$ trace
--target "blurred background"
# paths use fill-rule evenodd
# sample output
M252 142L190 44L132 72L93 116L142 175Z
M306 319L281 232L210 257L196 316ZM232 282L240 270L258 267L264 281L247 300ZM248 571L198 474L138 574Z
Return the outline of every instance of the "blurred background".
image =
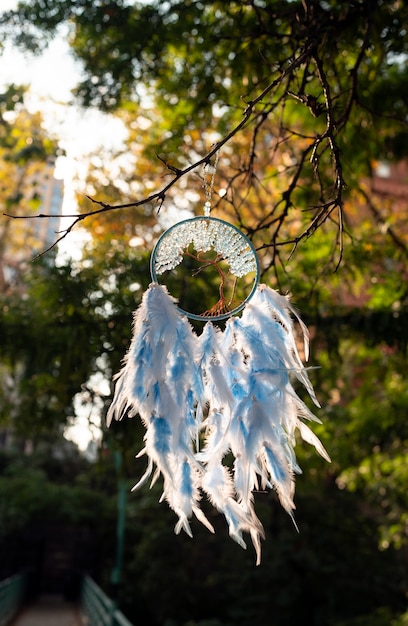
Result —
M0 18L0 311L0 581L24 572L30 599L54 593L76 602L84 576L90 576L133 623L148 626L402 626L407 624L408 332L408 69L408 10L403 0L301 0L204 1L62 0L2 1ZM226 138L215 175L212 215L229 220L250 237L259 254L263 281L291 298L311 332L310 377L322 408L316 411L321 423L312 426L333 459L330 465L300 439L295 451L304 474L297 477L295 502L298 533L272 491L255 493L256 507L265 529L261 565L256 567L252 546L245 551L230 540L224 519L205 501L202 506L217 531L214 536L193 520L193 539L173 533L176 517L160 499L161 483L129 493L145 470L146 460L134 458L143 446L144 429L137 417L105 427L105 416L112 397L112 376L119 370L131 336L132 315L150 281L149 258L154 243L165 227L202 211L205 198L202 166L183 173ZM192 309L213 287L198 279L174 287ZM91 215L99 206L138 205ZM172 179L174 183L161 198L160 192Z

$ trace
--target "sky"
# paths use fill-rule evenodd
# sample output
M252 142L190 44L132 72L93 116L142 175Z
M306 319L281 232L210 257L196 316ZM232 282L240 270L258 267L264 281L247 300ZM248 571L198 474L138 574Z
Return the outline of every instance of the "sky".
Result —
M71 96L71 91L76 85L81 75L81 66L71 55L68 42L64 36L58 36L40 57L24 54L9 46L0 57L0 84L4 85L12 82L30 85L28 103L29 109L40 110L44 113L47 126L55 128L70 156L74 157L88 151L91 147L99 145L116 145L125 137L125 132L119 121L98 111L84 111L72 105L68 107ZM1 11L16 7L17 0L1 0Z
M62 213L71 214L77 212L74 194L74 177L84 175L83 161L85 156L101 147L105 149L120 148L126 136L126 130L119 120L96 111L84 111L71 103L71 91L80 78L80 68L70 54L68 43L62 36L52 43L41 57L23 54L8 46L0 56L0 90L6 85L12 83L30 85L26 106L31 111L42 111L45 128L60 138L60 146L65 150L65 156L58 159L55 176L64 180L65 191ZM85 450L89 442L98 435L98 427L90 431L89 420L98 423L99 406L82 407L78 397L76 404L76 417L65 433L66 437L73 440L81 449ZM75 257L78 256L82 237L75 229L59 246L60 253ZM16 8L17 0L0 0L1 6L0 11ZM104 393L108 392L106 381L94 381Z

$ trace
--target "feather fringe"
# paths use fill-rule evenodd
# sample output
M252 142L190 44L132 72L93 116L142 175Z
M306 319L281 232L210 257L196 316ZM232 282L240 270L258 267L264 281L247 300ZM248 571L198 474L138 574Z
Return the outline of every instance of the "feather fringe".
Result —
M132 341L120 372L116 377L114 398L107 415L107 423L139 414L146 428L144 453L148 458L147 470L133 489L141 488L153 473L152 485L159 475L163 475L163 497L178 516L175 532L183 530L192 537L189 519L194 515L213 533L213 527L200 508L201 495L205 494L213 506L225 516L231 537L241 546L246 548L242 533L249 532L259 562L264 531L254 509L254 492L259 488L274 488L283 507L293 519L295 483L294 474L301 473L294 451L296 431L329 462L329 456L318 438L302 419L319 421L296 394L291 382L294 377L304 386L316 406L320 406L298 351L292 318L300 324L304 339L304 356L308 357L309 338L307 329L288 299L265 285L260 285L240 316L229 319L223 332L208 321L200 337L196 335L186 317L180 314L175 301L163 286L152 282L134 316ZM226 456L233 454L232 468L227 467Z

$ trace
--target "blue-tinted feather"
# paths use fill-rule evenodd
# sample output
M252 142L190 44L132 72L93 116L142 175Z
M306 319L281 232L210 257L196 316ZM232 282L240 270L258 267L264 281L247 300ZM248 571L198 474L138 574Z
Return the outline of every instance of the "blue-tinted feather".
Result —
M154 429L154 448L161 456L170 452L170 443L171 431L170 427L168 423L164 417L157 417L153 416L152 421Z
M185 497L192 498L193 494L193 487L191 477L191 468L188 462L184 460L182 467L181 494Z
M266 445L264 448L270 467L274 474L272 478L278 483L280 484L286 480L287 476L287 470L283 467L281 463L271 449Z

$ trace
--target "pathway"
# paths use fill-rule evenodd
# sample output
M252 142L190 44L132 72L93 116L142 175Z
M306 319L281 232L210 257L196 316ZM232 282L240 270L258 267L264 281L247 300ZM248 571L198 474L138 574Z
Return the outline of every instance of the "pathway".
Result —
M79 609L77 605L70 603L57 596L41 596L36 603L27 608L14 620L10 626L81 626L82 622L80 618Z

